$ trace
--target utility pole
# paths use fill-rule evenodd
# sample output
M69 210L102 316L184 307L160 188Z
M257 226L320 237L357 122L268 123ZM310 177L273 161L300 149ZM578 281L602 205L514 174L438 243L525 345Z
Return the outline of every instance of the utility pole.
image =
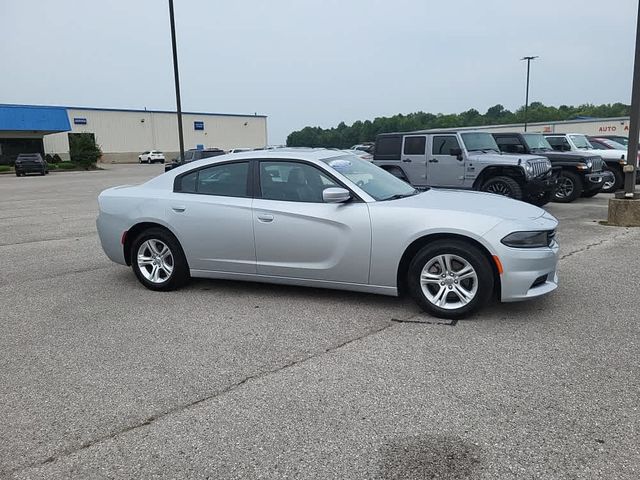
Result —
M184 159L184 146L183 129L182 118L181 101L179 81L179 76L177 52L175 26L174 13L173 0L169 0L169 9L171 32L172 42L173 58L175 85L177 110L178 130L180 153L179 161L182 162Z
M640 111L640 14L640 2L639 4L636 33L635 54L633 76L629 134L629 138L627 154L627 164L624 168L625 175L624 190L623 195L615 195L619 198L627 198L631 199L636 198L635 187L636 171L638 167L638 144L640 132L640 125L639 121Z
M527 63L527 67L526 90L525 112L524 125L524 130L526 133L527 129L528 114L529 94L530 70L530 64L532 60L538 58L538 56L526 56L521 59L521 61L526 59Z

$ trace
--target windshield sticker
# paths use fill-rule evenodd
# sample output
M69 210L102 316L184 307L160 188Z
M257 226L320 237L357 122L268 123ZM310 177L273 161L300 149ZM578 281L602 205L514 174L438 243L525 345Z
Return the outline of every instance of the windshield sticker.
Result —
M348 169L352 165L350 161L346 160L335 160L329 162L329 166L338 171Z

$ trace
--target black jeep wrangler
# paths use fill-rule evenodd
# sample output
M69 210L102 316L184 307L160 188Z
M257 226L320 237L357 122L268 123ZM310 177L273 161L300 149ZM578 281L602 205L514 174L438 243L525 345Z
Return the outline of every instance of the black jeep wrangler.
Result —
M610 174L603 169L604 164L601 157L589 153L569 152L561 152L554 150L545 137L540 133L499 132L492 134L502 152L514 154L533 154L545 156L551 163L555 171L559 170L557 183L553 198L554 202L569 203L580 197L592 197L599 193L605 181Z

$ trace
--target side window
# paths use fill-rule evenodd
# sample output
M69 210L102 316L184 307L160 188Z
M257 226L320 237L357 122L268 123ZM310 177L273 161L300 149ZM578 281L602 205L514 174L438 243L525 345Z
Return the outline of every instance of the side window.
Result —
M459 149L460 147L456 136L434 136L432 144L432 155L450 155L450 149Z
M599 141L590 140L590 142L594 149L601 150L607 150L607 147L604 145L598 142Z
M323 202L322 191L327 188L340 186L316 167L302 163L288 162L272 162L262 161L260 165L260 185L263 199L287 201L321 203Z
M184 155L184 161L191 161L193 158L194 152L192 151L186 151Z
M412 137L406 136L408 137L404 137L404 148L403 153L406 155L425 155L426 136L418 136Z
M176 190L180 192L235 197L248 197L247 189L249 164L246 162L211 166L191 172L179 178Z
M526 152L525 146L521 142L518 137L510 136L497 136L499 137L494 137L499 147L502 152L511 153L522 154Z
M374 158L377 160L400 160L402 144L402 137L398 135L396 136L384 136L377 138L374 153Z
M567 150L567 151L571 149L570 145L568 141L565 137L546 137L548 141L554 150L562 151L563 150Z

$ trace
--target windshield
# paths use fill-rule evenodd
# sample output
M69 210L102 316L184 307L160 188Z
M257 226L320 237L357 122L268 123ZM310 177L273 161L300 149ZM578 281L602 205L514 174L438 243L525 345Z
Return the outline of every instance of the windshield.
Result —
M545 151L552 150L551 146L545 137L541 134L522 134L525 142L531 151Z
M592 146L588 141L585 135L570 135L570 137L574 144L578 149L590 149L594 148Z
M624 145L615 141L608 139L602 139L601 142L611 148L609 149L625 150L628 148Z
M477 132L475 133L462 133L461 136L467 151L491 151L500 152L499 148L491 134L482 132Z
M344 156L330 158L323 160L326 164L350 180L376 200L387 200L405 197L415 195L418 191L403 181L379 167L354 155L346 155Z

